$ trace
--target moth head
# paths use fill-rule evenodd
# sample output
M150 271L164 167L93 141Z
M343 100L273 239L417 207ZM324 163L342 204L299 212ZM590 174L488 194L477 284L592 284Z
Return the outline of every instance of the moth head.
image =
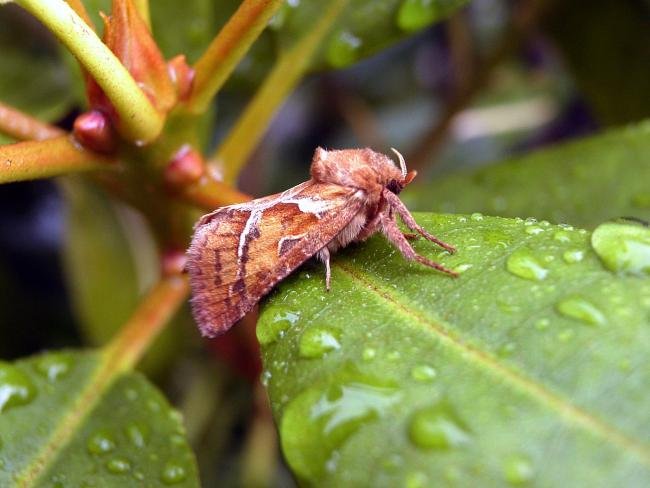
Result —
M387 187L392 193L399 194L403 189L406 186L414 179L417 174L416 170L407 171L405 160L402 154L394 148L390 149L397 155L402 176L401 180L397 180L393 179L388 183Z

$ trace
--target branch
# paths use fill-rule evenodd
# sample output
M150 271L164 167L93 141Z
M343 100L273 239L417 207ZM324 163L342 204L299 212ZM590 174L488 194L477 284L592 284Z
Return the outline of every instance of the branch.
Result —
M313 28L305 35L285 54L281 56L245 110L212 159L222 163L225 170L225 183L232 183L235 179L262 137L272 118L281 105L302 78L308 67L313 56L346 4L348 0L333 0Z
M179 197L183 200L194 205L208 210L212 210L219 207L243 202L251 200L251 196L241 192L226 183L217 180L204 174L197 182L185 187Z
M282 4L282 0L244 0L240 6L194 66L196 75L193 92L187 104L189 111L193 113L203 113L207 108L215 95L228 78L238 63L244 56L265 27L272 16Z
M43 141L28 141L0 146L0 183L12 182L51 177L70 173L112 168L112 160L91 152L76 144L71 136L66 135Z
M134 5L138 13L148 28L151 33L151 29L152 31L151 24L149 1L147 0L134 0Z
M89 27L96 31L96 28L85 7L81 0L65 0L70 6L86 23Z
M172 317L186 298L189 292L189 284L186 276L176 274L165 278L158 282L147 294L131 317L106 347L105 352L110 369L115 375L133 368Z
M97 82L110 100L120 117L120 130L125 138L143 143L150 142L158 136L162 129L164 121L162 116L157 111L121 62L97 36L94 32L64 0L16 0L16 2L38 18L70 51Z
M13 138L19 140L43 140L64 135L65 131L49 124L43 122L21 111L0 102L0 132Z

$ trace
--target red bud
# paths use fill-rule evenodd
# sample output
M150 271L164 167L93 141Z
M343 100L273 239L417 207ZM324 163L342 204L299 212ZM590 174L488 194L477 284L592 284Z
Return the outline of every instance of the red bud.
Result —
M170 77L172 82L176 88L177 97L181 100L187 100L191 92L195 75L195 71L187 63L185 55L178 55L167 62Z
M189 145L184 145L174 156L165 169L164 176L166 183L172 187L176 188L185 186L196 181L202 176L204 169L204 162L201 154Z
M73 133L77 141L85 147L93 151L101 153L110 153L114 151L116 144L115 133L107 116L103 113L97 110L93 110L80 115L75 119L73 127Z

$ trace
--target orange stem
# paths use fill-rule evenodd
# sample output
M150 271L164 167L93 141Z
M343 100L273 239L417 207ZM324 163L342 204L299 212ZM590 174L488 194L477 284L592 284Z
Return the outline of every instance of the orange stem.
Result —
M180 198L196 206L209 210L228 205L249 201L253 198L245 193L239 191L226 183L216 180L209 176L204 175L195 183L186 187L180 195Z
M17 109L0 102L0 132L18 140L44 140L63 135L65 132L59 128L43 122Z
M112 168L110 159L87 150L76 144L71 135L65 135L43 141L28 141L0 146L0 183L12 182L51 177L70 173Z

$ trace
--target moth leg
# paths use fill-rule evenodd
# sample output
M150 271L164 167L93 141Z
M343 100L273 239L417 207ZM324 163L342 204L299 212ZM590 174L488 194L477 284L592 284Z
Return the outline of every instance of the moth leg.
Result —
M414 233L403 233L404 237L408 240L414 240L418 238L419 236L418 234Z
M383 232L389 241L396 246L405 258L409 260L415 261L455 277L459 274L451 270L436 262L430 260L417 254L400 230L396 222L385 214L382 214L382 224Z
M381 227L381 221L382 217L383 209L379 209L378 213L371 219L359 233L354 240L358 242L362 242L378 231Z
M382 194L393 210L397 213L408 228L419 233L421 235L428 240L437 244L451 253L455 253L456 249L452 246L442 241L436 237L430 234L417 223L401 200L393 193L385 188Z
M326 278L326 291L330 291L331 272L330 261L330 254L329 250L326 245L320 250L318 254L318 258L325 264Z

